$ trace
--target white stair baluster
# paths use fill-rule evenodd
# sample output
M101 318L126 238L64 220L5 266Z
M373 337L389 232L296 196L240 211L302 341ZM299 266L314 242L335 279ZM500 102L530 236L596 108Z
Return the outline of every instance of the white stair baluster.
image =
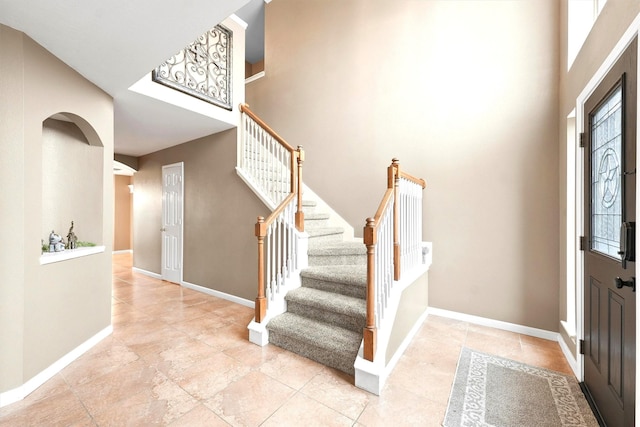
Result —
M267 234L265 238L266 256L265 255L266 273L265 281L266 291L266 296L267 300L272 300L271 285L271 265L270 261L271 257L271 225L267 229Z

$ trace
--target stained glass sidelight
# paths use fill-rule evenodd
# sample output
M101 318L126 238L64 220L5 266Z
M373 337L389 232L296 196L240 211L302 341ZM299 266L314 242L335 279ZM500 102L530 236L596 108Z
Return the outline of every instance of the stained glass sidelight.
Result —
M622 221L622 175L623 171L622 156L623 149L622 138L622 88L618 87L595 111L591 116L590 138L591 144L591 249L619 260L620 228Z

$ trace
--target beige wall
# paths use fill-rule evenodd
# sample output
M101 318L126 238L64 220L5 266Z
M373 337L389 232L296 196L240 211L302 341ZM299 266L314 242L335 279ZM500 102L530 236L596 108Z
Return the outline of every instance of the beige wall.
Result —
M134 176L134 267L161 274L161 242L162 166L184 161L184 260L183 279L187 282L254 301L256 295L257 261L257 241L254 235L254 225L258 215L266 216L268 210L235 173L236 155L236 130L230 130L148 155L139 158L139 170Z
M114 160L126 165L135 170L139 169L138 168L138 159L137 157L119 154L114 154Z
M133 249L132 238L132 219L133 211L132 194L129 189L128 185L132 184L132 177L124 175L114 175L114 232L113 251L126 250Z
M302 145L306 148L305 177L307 184L360 232L367 217L373 215L385 188L385 169L392 157L398 157L406 171L426 179L423 239L434 242L434 260L430 275L429 302L431 306L554 331L558 329L558 141L559 5L555 0L495 1L384 1L371 8L366 0L345 2L337 0L311 1L279 0L266 5L265 77L247 85L247 103L292 145Z
M23 374L24 317L25 241L23 234L25 229L24 209L26 196L24 189L23 178L25 174L24 133L24 83L23 70L24 64L23 35L0 24L0 103L0 176L4 186L0 194L0 218L5 225L3 229L4 240L11 243L11 250L4 251L0 259L0 269L3 273L4 280L0 281L0 349L0 393L14 388L24 383ZM37 224L38 233L41 227Z
M574 188L567 189L567 151L568 129L573 123L566 118L576 106L576 100L608 56L627 29L640 12L640 3L636 0L608 0L571 67L568 71L566 58L568 33L567 32L567 0L561 0L561 65L559 78L560 86L559 102L560 108L558 117L560 125L559 130L559 171L560 183L559 187L560 199L560 262L561 268L559 277L560 287L560 320L566 320L566 290L567 272L565 267L567 263L566 250L566 238L567 192L574 193ZM562 336L570 349L575 353L575 346L561 327ZM578 215L583 211L579 207Z
M387 366L400 347L404 340L409 334L413 328L428 309L428 297L429 287L428 272L417 278L413 283L403 290L399 304L400 308L396 314L385 355L385 362Z
M0 262L5 277L0 286L0 393L17 388L110 324L111 286L111 252L113 200L111 170L113 155L113 103L110 97L53 56L26 36L0 24L0 99L1 173L7 188L1 192L0 223L4 224L4 236L10 244L11 250L4 251ZM93 190L99 194L105 215L97 234L108 249L105 253L44 266L39 264L43 216L43 121L56 113L72 113L86 120L80 127L90 131L89 141L98 136L104 147L102 166L102 187Z
M260 72L264 71L264 60L261 60L253 64L250 63L245 61L245 78L248 78Z
M91 146L82 132L75 123L58 120L48 119L43 122L42 137L42 238L47 245L52 230L61 235L65 241L72 221L74 221L74 231L79 241L91 242L102 245L102 226L103 216L102 193L95 188L102 188L104 147L100 146Z

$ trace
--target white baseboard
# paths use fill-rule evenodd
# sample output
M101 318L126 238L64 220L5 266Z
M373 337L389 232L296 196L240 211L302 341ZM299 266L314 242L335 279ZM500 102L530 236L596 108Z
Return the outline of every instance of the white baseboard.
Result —
M233 302L247 307L254 308L255 306L254 300L252 301L219 291L218 291L198 285L183 281L182 280L182 286L197 291L213 296Z
M132 271L135 272L146 275L153 278L157 279L162 280L162 276L159 274L145 270L136 267L132 267Z
M182 280L181 285L187 288L200 292L213 296L227 300L247 307L254 308L254 301L252 301L219 291L208 288L188 282ZM133 271L138 273L143 274L156 279L162 280L162 276L159 274L144 270L136 267L132 267Z
M428 312L432 315L444 317L468 322L469 323L480 325L522 334L553 341L559 341L559 333L521 325L482 317L441 309L433 307L429 307Z
M127 249L125 250L121 250L113 251L112 254L118 254L133 253L133 250L131 249Z
M573 372L576 377L580 382L582 379L582 375L579 371L578 363L577 361L571 352L565 341L564 341L559 334L558 342L565 357Z
M23 399L70 364L96 345L113 332L113 327L110 325L90 338L29 380L21 386L6 392L0 393L0 408L19 401Z

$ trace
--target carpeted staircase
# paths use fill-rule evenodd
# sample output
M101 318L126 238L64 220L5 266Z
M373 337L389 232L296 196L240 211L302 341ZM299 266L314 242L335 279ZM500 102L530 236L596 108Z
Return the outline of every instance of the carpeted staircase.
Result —
M286 296L288 311L272 319L267 326L269 333L269 342L278 346L354 376L354 363L362 338L362 333L366 319L366 249L362 241L343 241L343 229L328 226L329 215L322 212L316 212L316 203L311 201L303 201L303 209L305 213L305 230L309 235L308 268L302 271L301 287L290 291Z

